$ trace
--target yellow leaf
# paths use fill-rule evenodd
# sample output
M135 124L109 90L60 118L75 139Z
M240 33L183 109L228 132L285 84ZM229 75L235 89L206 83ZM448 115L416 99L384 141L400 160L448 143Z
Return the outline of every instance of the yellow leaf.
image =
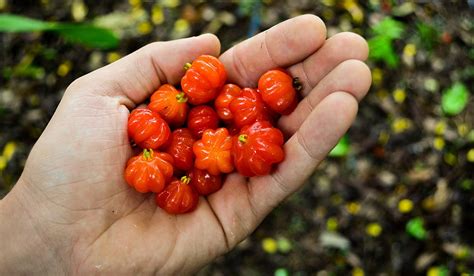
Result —
M409 213L413 208L413 202L409 199L404 199L400 201L398 205L398 208L401 213Z
M59 66L57 70L57 74L62 77L66 76L70 71L72 66L72 65L71 61L68 60L59 65Z
M16 150L17 144L15 142L11 141L6 144L3 150L3 155L7 160L8 162L11 159Z
M393 97L395 101L395 102L399 103L403 103L406 97L406 93L405 90L398 88L399 89L395 89L393 93Z
M8 163L6 158L4 156L0 156L0 171L4 170L6 168L7 164Z
M152 26L149 22L145 21L146 22L142 22L138 25L137 29L140 34L144 35L148 34L152 31L153 27Z
M107 61L108 63L112 63L120 59L121 57L121 55L117 52L111 52L107 54Z
M437 150L441 151L444 148L445 144L445 140L441 137L435 137L433 141L433 147Z
M417 45L413 44L409 43L410 44L406 44L403 51L403 55L408 56L406 57L411 57L415 56L417 51L416 46Z
M469 162L474 162L474 148L470 149L467 153L466 158Z
M371 236L373 237L377 237L381 234L382 230L382 227L377 223L370 223L366 228L366 233Z
M270 254L272 254L276 253L278 249L278 245L276 240L272 238L266 238L262 240L262 247L264 251Z
M79 22L84 20L88 12L88 8L87 7L82 0L74 0L72 3L71 9L71 13L74 20Z
M163 23L165 18L164 15L163 10L160 6L156 5L152 7L152 21L155 25L159 25Z

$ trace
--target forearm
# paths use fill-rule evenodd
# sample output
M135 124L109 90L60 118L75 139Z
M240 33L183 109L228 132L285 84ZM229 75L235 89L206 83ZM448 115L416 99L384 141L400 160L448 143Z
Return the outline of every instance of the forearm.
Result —
M8 194L0 203L0 275L55 274L61 273L57 269L57 262L40 237L37 232L28 212L15 191L22 189L19 187Z

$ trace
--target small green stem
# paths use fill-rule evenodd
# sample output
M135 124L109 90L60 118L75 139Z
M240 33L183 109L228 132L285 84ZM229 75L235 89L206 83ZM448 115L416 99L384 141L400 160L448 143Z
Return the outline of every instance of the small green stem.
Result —
M144 149L143 152L143 159L146 161L150 161L153 157L153 153L154 153L152 149Z
M179 103L183 103L187 102L188 98L187 98L185 93L183 92L181 92L176 95L176 99Z
M191 179L189 176L182 176L180 180L183 184L187 184L186 185L190 183Z
M187 70L192 66L192 64L188 62L188 64L187 62L184 66L184 69Z
M244 134L242 134L238 136L238 141L245 144L246 143L248 139L248 135Z

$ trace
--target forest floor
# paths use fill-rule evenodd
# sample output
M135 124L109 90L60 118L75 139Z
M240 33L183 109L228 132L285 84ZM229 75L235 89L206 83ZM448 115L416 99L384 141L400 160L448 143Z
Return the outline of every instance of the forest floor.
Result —
M113 29L120 37L119 47L109 50L101 50L70 43L51 33L0 34L0 155L0 199L12 188L22 171L29 151L49 121L66 87L77 77L116 60L152 41L167 40L209 32L215 33L220 39L224 50L258 31L264 30L288 18L305 13L317 14L327 23L329 37L340 31L354 31L369 40L372 52L369 61L373 79L371 91L361 104L356 122L333 156L322 163L303 189L288 199L269 215L253 234L234 250L203 269L201 275L348 275L410 275L415 274L440 275L474 273L474 82L474 7L469 7L466 1L451 1L448 6L439 1L343 0L311 1L307 0L221 1L188 1L172 0L150 1L67 1L50 0L36 1L0 1L0 11L50 21L73 22L90 22Z

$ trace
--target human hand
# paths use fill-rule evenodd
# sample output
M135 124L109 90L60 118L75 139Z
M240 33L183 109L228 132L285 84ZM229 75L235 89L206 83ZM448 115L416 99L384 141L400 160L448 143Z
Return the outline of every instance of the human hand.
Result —
M189 274L229 250L251 233L270 211L301 186L349 127L356 116L358 101L365 96L371 81L370 71L364 63L368 53L367 44L361 37L350 33L340 33L326 40L326 30L322 20L310 14L291 19L237 45L219 57L227 69L229 81L244 86L255 87L259 76L270 68L283 67L302 81L304 98L293 113L280 119L279 126L290 138L285 145L286 158L271 175L247 179L236 173L229 175L221 190L205 198L201 197L197 209L191 213L177 216L168 214L156 206L153 194L138 194L126 184L122 176L125 164L132 152L126 132L129 110L141 103L160 85L166 83L176 84L184 73L182 65L202 54L220 55L220 45L216 36L208 35L167 42L152 43L114 63L81 77L70 85L49 124L31 152L22 175L14 189L0 202L0 236L2 240L0 259L0 275L16 272L57 273Z

